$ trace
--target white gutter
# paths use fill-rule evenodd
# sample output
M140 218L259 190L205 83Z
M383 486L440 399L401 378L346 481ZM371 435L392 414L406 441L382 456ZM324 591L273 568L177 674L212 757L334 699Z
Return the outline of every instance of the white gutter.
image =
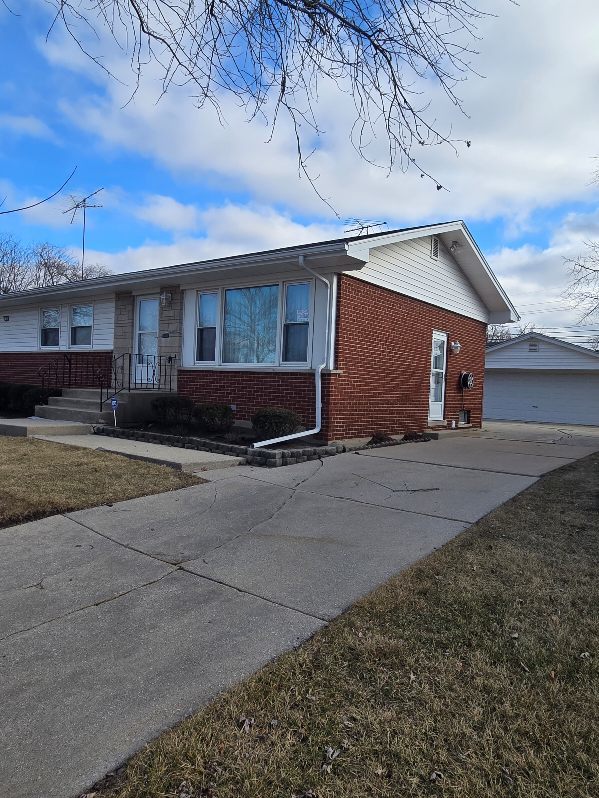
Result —
M326 326L324 356L324 361L317 368L315 372L315 406L316 426L312 429L276 438L253 443L252 448L259 448L319 433L322 425L322 382L321 378L323 369L326 367L329 354L330 327L331 317L331 285L329 280L318 274L306 265L304 255L298 255L298 261L299 265L316 278L325 284L327 291L326 306L327 310L326 315Z

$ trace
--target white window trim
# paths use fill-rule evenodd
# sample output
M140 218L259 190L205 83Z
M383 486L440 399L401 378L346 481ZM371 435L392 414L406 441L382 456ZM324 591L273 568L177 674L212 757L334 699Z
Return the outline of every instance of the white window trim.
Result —
M61 323L62 317L62 306L58 305L56 306L47 306L39 308L38 335L38 348L43 351L59 351L61 347L61 335L62 327ZM55 346L44 346L42 343L42 332L43 312L49 310L58 311L59 324L58 329L58 344Z
M93 349L94 337L95 313L95 304L92 302L76 302L68 305L67 328L67 339L68 349L76 351L85 351ZM71 332L73 328L72 323L72 307L91 307L92 311L92 319L90 344L80 345L75 345L71 343Z
M194 293L194 332L193 351L194 363L193 368L206 369L270 371L289 370L295 371L300 370L307 371L311 369L315 307L314 279L295 278L288 280L283 279L255 281L249 281L224 287L196 289ZM278 301L277 334L275 358L274 362L250 363L238 363L222 362L222 347L224 335L224 319L225 291L230 290L267 286L275 284L278 288ZM310 312L307 353L306 361L296 362L282 361L282 348L284 317L284 306L287 284L308 283L310 293ZM199 319L199 296L204 293L214 293L218 294L217 309L216 348L214 361L197 361L197 334Z
M221 329L220 320L222 316L221 304L223 300L220 289L203 289L195 291L195 323L194 354L194 364L201 366L213 366L218 364L219 355L221 347ZM213 360L197 360L198 348L198 330L201 329L199 322L199 317L200 295L216 295L216 309L215 332L215 356Z

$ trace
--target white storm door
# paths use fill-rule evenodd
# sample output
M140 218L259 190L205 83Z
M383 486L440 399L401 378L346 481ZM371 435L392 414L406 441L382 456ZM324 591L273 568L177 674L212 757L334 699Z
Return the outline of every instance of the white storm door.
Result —
M153 384L159 382L158 355L159 302L159 297L141 297L137 299L136 318L136 325L134 345L134 379L137 384Z
M434 331L432 339L431 366L429 403L429 420L442 421L444 417L445 382L446 370L447 344L447 334Z

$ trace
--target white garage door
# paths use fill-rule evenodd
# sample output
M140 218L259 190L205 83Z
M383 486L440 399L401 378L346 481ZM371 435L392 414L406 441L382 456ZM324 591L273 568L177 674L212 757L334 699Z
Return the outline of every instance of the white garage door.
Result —
M532 421L595 425L599 425L599 373L594 373L500 372L488 370L485 374L484 391L484 419Z

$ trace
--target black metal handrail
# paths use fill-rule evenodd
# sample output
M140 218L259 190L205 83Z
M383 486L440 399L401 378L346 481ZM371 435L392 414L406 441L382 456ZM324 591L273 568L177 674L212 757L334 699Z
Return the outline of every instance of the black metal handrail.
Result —
M97 387L102 388L106 381L106 374L104 369L98 365L98 356L91 353L64 353L38 370L42 387L48 389L57 388L70 388L75 386L88 387Z
M120 355L113 357L111 369L111 380L101 389L100 404L101 411L105 403L125 390L159 390L171 392L175 389L174 385L177 365L177 358L176 354L156 355L148 355L140 353L124 353Z

